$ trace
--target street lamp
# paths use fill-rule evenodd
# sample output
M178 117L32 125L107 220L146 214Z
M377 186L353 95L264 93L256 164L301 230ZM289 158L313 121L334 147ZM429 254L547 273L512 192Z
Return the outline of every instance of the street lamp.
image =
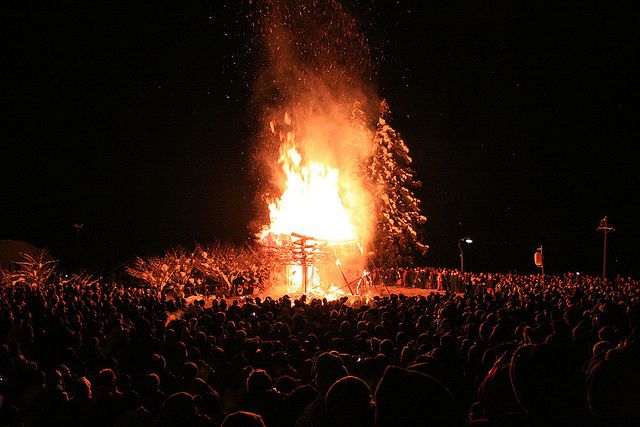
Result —
M607 248L607 234L616 230L608 223L608 218L606 215L600 222L596 230L603 232L603 255L602 278L604 282L606 279L606 270Z
M460 268L461 272L464 272L464 257L462 248L461 243L465 243L469 244L473 243L473 240L469 237L463 237L458 240L458 247L460 254Z

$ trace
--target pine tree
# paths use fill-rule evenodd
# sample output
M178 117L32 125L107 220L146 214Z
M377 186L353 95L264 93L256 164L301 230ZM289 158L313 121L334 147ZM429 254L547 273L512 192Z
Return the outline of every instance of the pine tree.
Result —
M421 227L427 220L421 213L420 202L413 191L422 185L411 167L412 160L407 146L400 135L389 125L390 111L387 101L383 100L380 105L380 114L373 137L372 150L371 154L365 161L365 172L375 201L376 228L373 244L373 254L372 259L377 267L389 267L410 265L417 253L424 253L429 248L421 240Z

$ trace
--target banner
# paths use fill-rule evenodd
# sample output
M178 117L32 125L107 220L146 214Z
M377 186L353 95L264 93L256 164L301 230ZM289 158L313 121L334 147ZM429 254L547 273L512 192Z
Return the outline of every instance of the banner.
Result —
M534 255L534 261L536 266L540 268L543 268L543 256L542 249L541 247L537 249Z

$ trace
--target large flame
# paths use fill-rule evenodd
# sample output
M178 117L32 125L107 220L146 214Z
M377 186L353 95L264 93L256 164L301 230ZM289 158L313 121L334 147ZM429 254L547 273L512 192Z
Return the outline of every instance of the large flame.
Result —
M333 300L345 294L347 279L339 263L334 263L330 258L353 257L353 251L360 252L364 233L357 225L364 223L360 217L363 205L355 202L367 199L358 177L345 166L354 162L331 163L330 147L322 138L328 131L321 126L322 132L312 129L315 125L312 120L304 122L305 134L298 142L290 114L284 114L283 127L272 121L269 130L280 142L278 162L277 186L282 193L269 200L269 224L264 226L260 235L261 240L279 244L309 238L302 243L313 247L302 262L300 258L287 265L285 275L289 293L302 293L304 288L304 273L306 268L306 290L308 294ZM346 126L342 129L335 129L327 133L347 138L353 132ZM314 158L312 147L322 147ZM323 260L318 262L318 252ZM340 127L331 121L332 127ZM317 249L321 243L322 249Z
M279 163L286 177L284 192L279 199L274 200L269 204L270 224L265 230L266 234L271 233L275 235L288 235L295 233L333 242L357 241L357 234L349 213L340 197L340 173L338 169L315 161L304 162L298 148L293 144L289 145L285 144L280 149Z

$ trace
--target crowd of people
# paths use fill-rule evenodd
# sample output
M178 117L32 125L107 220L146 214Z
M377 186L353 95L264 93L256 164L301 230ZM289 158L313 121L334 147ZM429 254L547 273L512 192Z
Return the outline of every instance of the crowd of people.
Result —
M0 425L5 426L320 426L523 426L546 425L621 426L640 425L640 285L633 279L606 281L586 276L457 275L459 284L486 283L481 292L453 284L453 272L427 269L413 271L392 284L445 290L407 298L398 287L391 288L392 294L354 303L350 300L329 301L287 297L196 300L169 299L149 290L101 283L82 286L66 283L34 288L25 284L0 288Z
M503 275L499 274L461 272L460 270L443 268L425 267L388 268L372 269L371 274L372 282L377 285L412 287L416 288L457 292L461 293L470 290L480 290L480 287L485 288L493 289L495 285Z

